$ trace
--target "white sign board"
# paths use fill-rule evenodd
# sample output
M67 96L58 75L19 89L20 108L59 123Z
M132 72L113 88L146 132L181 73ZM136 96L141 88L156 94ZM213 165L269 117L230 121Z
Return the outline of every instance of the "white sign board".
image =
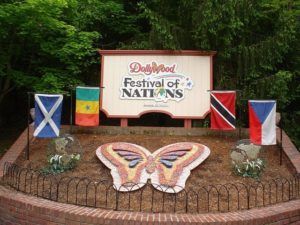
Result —
M101 94L101 109L108 117L127 118L136 118L148 112L159 112L167 114L174 118L197 119L204 118L209 111L210 102L210 98L208 90L212 89L212 56L216 53L212 52L184 51L179 52L161 51L114 51L105 50L99 51L102 56L101 84L104 88Z

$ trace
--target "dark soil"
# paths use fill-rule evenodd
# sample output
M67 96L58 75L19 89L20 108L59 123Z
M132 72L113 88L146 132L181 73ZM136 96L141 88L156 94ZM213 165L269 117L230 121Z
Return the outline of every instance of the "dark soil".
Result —
M119 210L127 210L149 212L187 212L196 213L218 211L224 212L263 206L289 200L294 193L294 186L283 180L273 181L269 180L280 177L289 178L293 175L288 170L285 160L282 166L279 165L280 149L276 146L263 147L261 157L266 160L266 168L259 180L267 184L263 186L254 179L241 177L234 174L230 161L230 152L238 139L231 137L201 136L173 136L135 135L96 135L80 134L75 136L80 142L84 151L82 159L75 169L54 176L40 176L38 172L34 174L24 171L18 175L17 169L14 177L9 181L11 186L25 193L65 203ZM186 183L186 189L176 194L165 194L153 188L149 183L141 189L127 193L118 193L113 189L112 180L109 169L104 166L96 156L95 151L100 145L112 142L128 142L143 146L152 152L166 145L178 142L197 142L208 146L211 151L210 156L199 166L193 170ZM47 166L46 148L50 140L42 139L36 139L31 143L30 160L26 161L23 156L16 161L20 167L28 167L39 171ZM89 179L80 179L74 177L86 177ZM260 186L246 186L255 183ZM228 183L235 183L234 186ZM221 186L216 184L225 184Z
M95 152L98 147L104 143L117 142L127 142L137 144L143 146L152 152L166 145L178 142L184 142L188 141L201 143L209 147L211 151L210 156L199 166L193 170L185 185L187 189L194 186L206 186L212 184L219 184L241 182L247 183L256 181L254 179L241 177L234 174L231 166L230 153L231 150L237 140L236 138L228 137L202 136L166 136L162 137L158 136L138 135L96 135L80 134L75 136L81 144L84 152L82 160L74 170L63 173L58 176L67 176L88 177L93 180L112 180L109 169L104 166L96 156ZM291 177L291 174L287 167L285 160L281 167L279 164L280 149L276 146L264 146L261 155L266 161L266 167L260 178L261 181L269 180L278 177ZM49 140L45 139L36 139L31 143L30 152L30 161L24 160L23 156L17 160L17 164L23 167L30 167L34 169L41 169L47 166L47 162L46 151Z

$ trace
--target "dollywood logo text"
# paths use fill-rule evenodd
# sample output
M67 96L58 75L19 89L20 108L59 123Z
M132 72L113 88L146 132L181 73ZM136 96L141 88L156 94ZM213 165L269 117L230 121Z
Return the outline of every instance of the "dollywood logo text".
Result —
M141 63L137 62L133 62L129 64L129 74L143 74L147 75L156 74L174 74L175 72L176 64L171 65L167 65L163 64L157 65L157 63L156 62L152 62L152 64L148 63L150 64L142 65Z
M185 89L191 90L193 86L193 81L187 76L180 74L176 72L177 65L175 64L168 65L168 64L153 62L145 64L138 62L131 62L128 66L128 74L123 77L120 89L120 98L128 100L130 99L135 100L153 100L159 102L166 102L169 100L179 101L184 99L185 93Z

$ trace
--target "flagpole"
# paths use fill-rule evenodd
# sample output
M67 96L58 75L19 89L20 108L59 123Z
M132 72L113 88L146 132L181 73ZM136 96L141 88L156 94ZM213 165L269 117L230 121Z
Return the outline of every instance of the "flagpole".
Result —
M72 88L70 90L70 134L72 134L73 130L73 107L72 102L73 104Z
M241 133L242 119L242 111L241 98L241 94L238 95L239 97L239 127L238 131L239 135L238 133L239 136L239 139L241 139ZM241 93L241 91L239 92Z
M283 145L282 140L283 142L282 138L283 140L282 131L282 118L283 120L282 115L281 113L280 116L281 114L279 123L280 131L280 167L282 164L283 148Z
M27 145L26 156L26 160L29 160L30 142L29 138L30 134L29 130L30 128L30 94L32 93L28 92L27 93L28 100L27 105Z
M100 118L100 113L101 115L100 111L101 113L101 108L102 102L101 101L101 97L103 90L101 91L99 91L99 125L97 126L100 126L100 121L101 123ZM106 88L104 86L100 86L100 90ZM122 122L122 119L121 120Z

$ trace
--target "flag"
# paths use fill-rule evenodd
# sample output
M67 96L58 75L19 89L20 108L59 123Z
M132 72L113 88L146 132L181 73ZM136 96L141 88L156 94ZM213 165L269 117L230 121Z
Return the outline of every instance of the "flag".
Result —
M211 129L228 130L234 130L236 121L235 114L235 110L236 92L234 91L212 91L210 101L211 99Z
M272 145L276 144L276 100L248 100L249 111L249 115L250 137L251 142L255 144L266 145Z
M36 137L47 138L58 137L59 135L59 131L61 124L61 114L63 97L62 95L42 94L35 94L35 119L34 124L35 128L33 136Z
M100 88L98 87L76 87L76 110L75 123L76 125L85 126L98 126L99 124L99 98Z

